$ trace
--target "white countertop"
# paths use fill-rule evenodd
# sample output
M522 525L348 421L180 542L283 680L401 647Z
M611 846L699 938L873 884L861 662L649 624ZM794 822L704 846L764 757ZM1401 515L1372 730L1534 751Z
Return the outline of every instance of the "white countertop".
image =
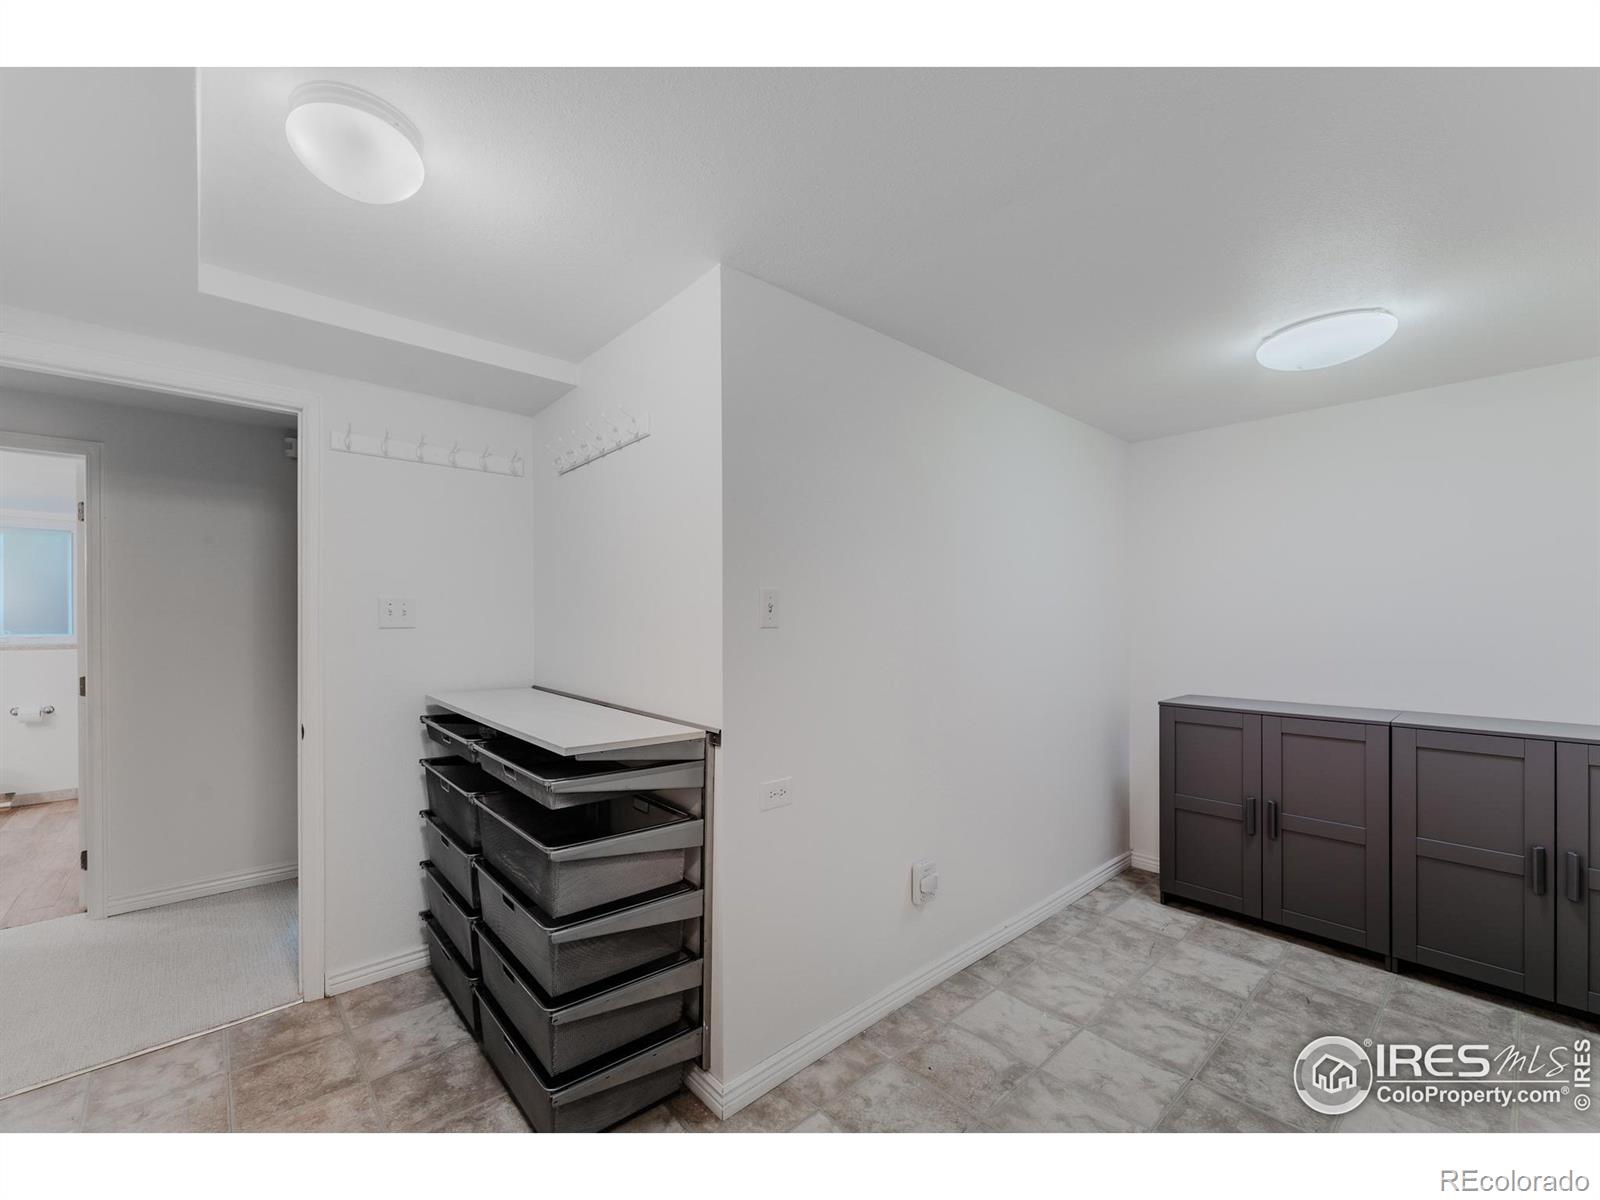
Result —
M529 687L429 693L427 702L471 718L495 730L567 756L705 738L703 729L571 698Z

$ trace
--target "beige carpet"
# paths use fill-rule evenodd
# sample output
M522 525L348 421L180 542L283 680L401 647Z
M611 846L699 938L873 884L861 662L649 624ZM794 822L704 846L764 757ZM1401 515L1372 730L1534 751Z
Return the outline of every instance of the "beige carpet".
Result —
M297 884L292 880L94 921L81 914L0 931L0 1097L294 1001L298 996Z

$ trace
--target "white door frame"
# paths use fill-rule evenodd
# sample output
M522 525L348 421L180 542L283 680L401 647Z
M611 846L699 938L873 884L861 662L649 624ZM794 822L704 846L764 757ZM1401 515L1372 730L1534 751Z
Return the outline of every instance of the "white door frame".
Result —
M322 714L323 686L320 652L320 550L323 437L321 399L315 392L122 356L0 331L0 366L71 379L118 385L232 405L278 411L298 417L298 717L302 733L298 759L298 902L301 993L307 1002L325 995L325 894ZM96 556L89 575L92 635L87 736L79 735L85 751L81 782L98 791L101 775L102 730L104 623L97 607L103 594L96 504L89 509L86 549ZM98 494L98 453L88 468L94 472L91 495ZM100 842L90 841L90 856L104 862ZM104 838L104 820L97 820L91 836ZM104 894L93 897L103 914Z
M76 674L91 679L103 678L103 579L101 529L99 517L101 442L16 433L0 429L0 449L83 459L85 520L72 526L75 534L74 579ZM104 885L104 822L100 784L100 732L103 727L102 691L91 687L79 706L78 738L78 779L80 839L89 856L81 896L91 919L105 916Z

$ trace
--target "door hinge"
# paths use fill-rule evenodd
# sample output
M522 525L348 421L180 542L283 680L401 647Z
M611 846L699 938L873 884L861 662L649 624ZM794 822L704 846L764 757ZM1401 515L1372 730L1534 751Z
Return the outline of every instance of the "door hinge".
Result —
M82 523L85 519L85 502L81 500L77 502L77 520Z
M86 849L80 851L80 870L87 870L88 858L88 853Z
M78 682L78 693L80 697L86 697L86 676L80 676Z

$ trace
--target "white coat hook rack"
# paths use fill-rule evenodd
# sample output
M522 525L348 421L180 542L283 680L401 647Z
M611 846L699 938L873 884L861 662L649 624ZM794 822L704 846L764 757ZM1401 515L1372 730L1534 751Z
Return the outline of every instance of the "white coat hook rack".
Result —
M407 462L514 477L526 474L526 463L519 451L498 454L493 447L485 446L481 452L464 451L459 439L448 443L430 441L425 433L419 434L415 443L396 440L386 428L381 437L356 433L348 423L345 429L332 431L330 442L333 451Z
M597 417L604 428L597 428L593 422L584 420L584 433L571 430L566 438L545 447L558 474L563 475L644 439L650 435L648 419L634 416L625 410L618 410L617 418L603 412Z

